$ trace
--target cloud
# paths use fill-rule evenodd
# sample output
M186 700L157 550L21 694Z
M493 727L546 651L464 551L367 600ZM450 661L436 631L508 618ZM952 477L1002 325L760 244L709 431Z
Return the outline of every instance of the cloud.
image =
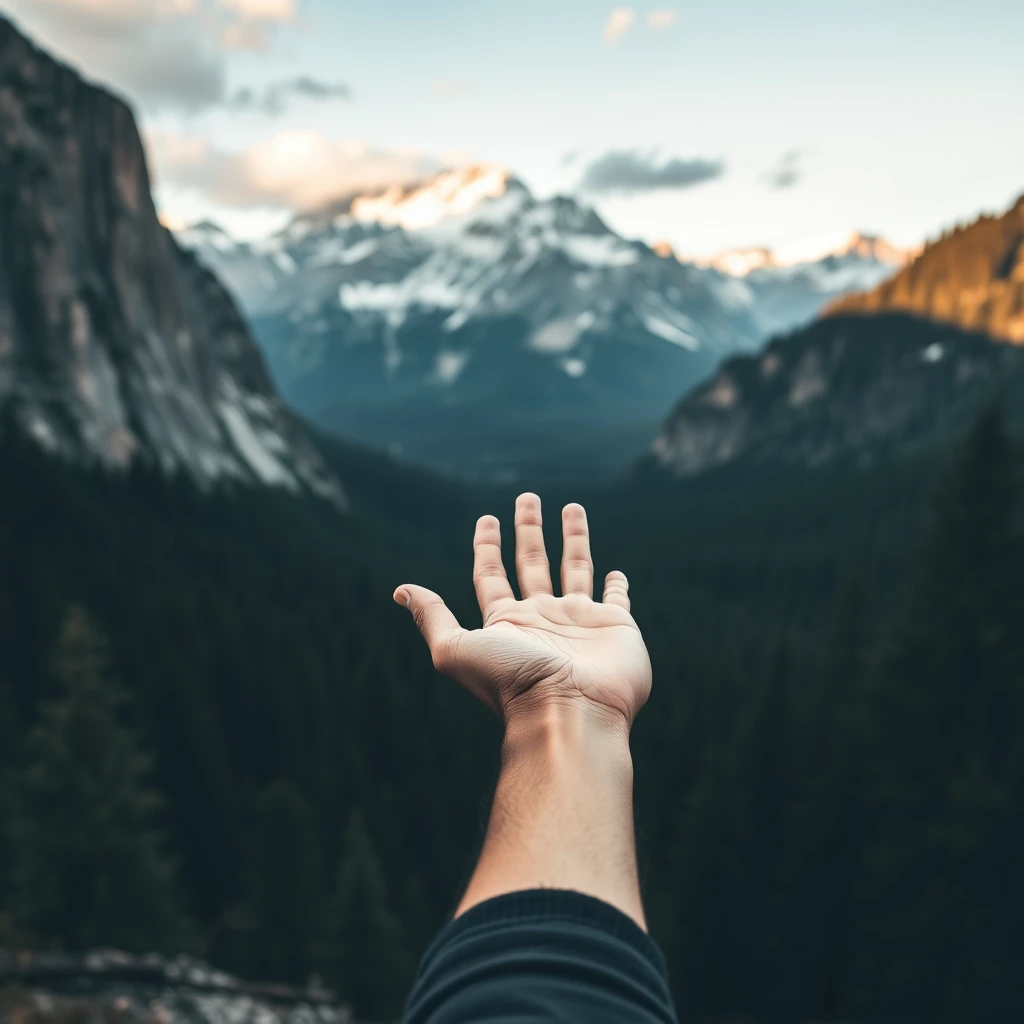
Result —
M606 22L603 34L604 42L608 45L613 45L631 30L635 23L636 17L635 11L631 8L625 7L619 7L612 10Z
M795 187L802 179L804 175L804 169L802 164L803 154L798 150L791 150L784 153L776 165L766 171L762 177L765 183L775 190L785 190Z
M226 51L233 49L265 50L274 30L298 17L295 0L7 0L4 7L43 45L82 69L87 77L99 79L150 111L170 109L191 113L226 102Z
M677 19L677 15L675 11L671 10L653 10L647 14L647 22L649 27L657 31L668 29L674 25Z
M155 133L146 140L160 186L198 194L211 203L239 209L273 207L297 212L321 207L352 192L418 180L440 168L437 162L416 151L376 149L359 140L330 140L317 131L283 131L243 151L231 152L220 149L208 138Z
M249 88L241 89L231 97L230 104L233 108L241 110L255 110L270 115L278 115L285 112L293 100L306 100L320 102L332 100L348 100L351 95L348 85L338 82L328 82L309 76L303 75L274 82L260 91Z
M594 194L631 193L670 189L685 189L722 176L725 172L725 164L720 160L671 158L663 161L655 155L637 150L609 151L592 162L584 170L579 186L580 190Z

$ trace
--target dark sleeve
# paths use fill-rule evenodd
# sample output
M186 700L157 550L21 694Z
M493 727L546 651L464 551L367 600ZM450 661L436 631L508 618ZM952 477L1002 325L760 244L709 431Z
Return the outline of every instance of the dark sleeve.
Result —
M657 946L632 920L613 907L591 897L568 891L536 890L505 895L477 905L445 927L427 951L408 1003L405 1024L490 1024L494 1022L540 1022L553 1021L622 1024L675 1024L676 1018L668 986L664 960Z

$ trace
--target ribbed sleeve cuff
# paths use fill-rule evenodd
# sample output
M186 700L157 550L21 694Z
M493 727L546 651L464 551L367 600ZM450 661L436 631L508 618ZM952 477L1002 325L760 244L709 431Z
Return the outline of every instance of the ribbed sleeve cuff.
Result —
M651 938L629 917L611 905L594 897L570 890L536 889L508 893L478 904L450 922L435 939L424 956L423 965L428 965L435 951L442 945L457 941L465 934L479 928L523 921L558 921L596 928L621 940L641 954L661 974L666 974L666 965L661 951Z

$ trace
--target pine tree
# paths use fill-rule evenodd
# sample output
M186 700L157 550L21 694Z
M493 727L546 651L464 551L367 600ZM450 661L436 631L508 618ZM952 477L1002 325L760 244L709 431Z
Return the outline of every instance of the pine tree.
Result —
M864 904L860 998L864 1011L902 1019L940 1022L1003 1016L1008 1020L1024 1013L1012 950L1015 931L1024 912L1019 866L1023 861L1020 796L1014 776L1024 704L1024 560L1016 521L1017 463L999 411L993 407L980 418L962 448L937 502L934 527L871 693L870 739L872 744L870 799L873 821Z
M340 995L351 1007L357 1018L385 1019L399 1012L409 978L410 966L400 925L391 909L385 880L360 814L355 811L350 818L344 839L342 856L336 873L335 890L331 907L330 936L325 974L336 986Z
M255 925L251 969L259 977L293 983L305 983L313 971L324 918L324 893L318 839L309 807L300 794L287 783L277 782L269 787L257 801L255 831L250 857L250 909Z
M149 783L150 761L135 731L123 722L125 696L109 674L107 644L95 625L81 607L69 610L60 635L54 669L60 696L44 705L29 740L26 766L17 781L18 809L14 822L14 910L17 929L36 943L78 950L100 945L135 951L158 949L176 952L187 942L189 930L176 885L174 861L168 856L159 820L163 801Z

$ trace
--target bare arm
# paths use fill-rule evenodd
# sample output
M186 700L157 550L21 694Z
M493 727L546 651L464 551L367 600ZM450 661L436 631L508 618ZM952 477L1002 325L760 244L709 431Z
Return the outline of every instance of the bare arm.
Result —
M474 541L474 582L484 620L482 629L464 630L438 595L411 584L397 588L395 600L409 607L439 669L463 685L500 716L505 724L501 771L483 851L457 914L499 895L537 888L570 889L605 901L646 929L638 884L632 810L632 769L628 741L631 724L651 691L651 665L638 628L630 614L626 578L620 573L608 574L601 603L593 601L593 571L586 514L579 504L563 509L562 597L555 597L542 533L540 498L526 493L516 504L516 568L522 600L516 600L501 560L499 522L490 515L479 520Z

